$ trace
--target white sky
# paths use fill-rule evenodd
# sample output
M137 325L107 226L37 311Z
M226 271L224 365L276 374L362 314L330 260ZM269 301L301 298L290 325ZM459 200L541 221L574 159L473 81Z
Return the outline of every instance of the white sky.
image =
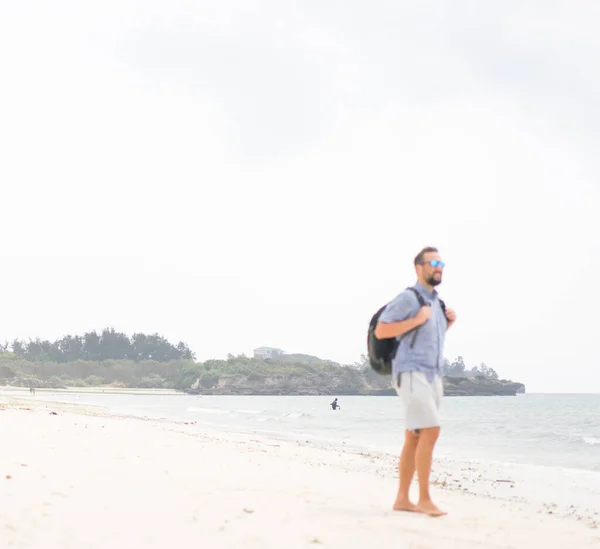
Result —
M411 260L423 245L438 245L447 264L441 295L459 318L447 337L446 357L462 355L469 367L484 361L502 375L526 383L529 392L600 392L600 366L596 343L600 300L592 285L600 271L599 99L600 7L596 2L503 2L493 6L476 2L242 1L17 1L0 0L0 149L2 284L0 339L55 338L110 326L128 333L157 331L173 341L185 340L201 360L246 352L262 344L351 363L365 352L366 329L372 313L415 279Z

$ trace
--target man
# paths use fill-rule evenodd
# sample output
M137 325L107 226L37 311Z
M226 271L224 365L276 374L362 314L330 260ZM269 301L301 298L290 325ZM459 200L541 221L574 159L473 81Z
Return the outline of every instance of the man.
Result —
M401 337L397 352L392 364L392 375L394 386L404 405L405 417L405 439L399 462L399 488L393 510L422 512L434 517L446 514L432 502L429 491L429 481L433 451L440 432L439 409L443 395L442 373L445 332L456 320L456 313L448 307L444 315L435 287L441 283L445 265L436 248L426 247L413 259L418 281L413 287L423 298L426 304L422 308L413 290L406 290L389 303L381 314L374 333L378 339ZM419 502L415 505L409 500L409 490L416 467L419 484ZM414 331L418 327L416 338Z

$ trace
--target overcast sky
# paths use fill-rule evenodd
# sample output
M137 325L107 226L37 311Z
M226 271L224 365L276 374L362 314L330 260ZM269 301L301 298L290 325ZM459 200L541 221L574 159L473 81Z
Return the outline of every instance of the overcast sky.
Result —
M600 392L600 365L596 342L600 304L594 285L600 272L600 146L599 5L595 2L507 2L305 1L112 1L4 1L0 1L0 159L2 253L0 339L56 338L111 326L130 334L159 332L173 341L185 340L201 360L246 352L263 344L352 364L365 350L367 323L378 308L415 280L412 258L425 245L438 246L447 266L440 293L459 318L448 334L445 357L463 356L468 367L484 362L504 376L526 383L529 392Z

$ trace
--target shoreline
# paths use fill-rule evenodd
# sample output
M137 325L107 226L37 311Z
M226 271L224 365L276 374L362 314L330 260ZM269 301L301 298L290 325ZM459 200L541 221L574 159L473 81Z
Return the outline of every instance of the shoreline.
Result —
M39 392L66 392L98 394L108 393L121 394L175 395L202 397L207 396L215 397L220 396L262 397L263 396L301 397L310 396L328 396L330 395L294 394L261 394L257 393L247 394L194 393L176 389L148 388L130 387L132 388L114 387L107 385L90 387L86 386L72 386L61 388L53 388L45 387L35 388ZM457 397L468 398L475 397L486 398L507 397L507 396L520 398L532 396L599 396L600 393L592 392L571 392L567 393L559 392L532 392L528 391L525 393L518 393L515 395L497 394L491 395L445 395L449 397ZM28 393L30 388L10 385L0 385L0 393ZM396 396L395 392L390 392L390 395L379 394L351 395L339 395L344 396Z
M539 546L550 547L589 546L600 543L599 510L572 503L573 487L566 483L559 502L545 497L537 503L526 497L528 479L520 476L519 467L497 468L443 458L434 460L431 495L451 514L440 519L396 513L390 509L396 486L396 456L308 442L276 440L262 435L224 432L187 422L114 414L83 405L14 398L5 394L5 403L0 402L0 419L6 450L0 454L0 479L14 490L24 473L30 473L33 462L44 478L22 488L35 500L20 498L18 491L0 492L0 531L9 535L6 545L13 539L19 548L62 548L71 545L29 544L19 538L21 530L29 526L16 516L44 496L43 483L56 476L76 491L87 506L100 486L88 486L90 481L69 470L68 464L84 446L83 459L88 460L88 470L105 469L136 505L144 505L144 489L138 494L127 485L129 474L151 485L152 491L165 492L159 499L182 498L182 514L207 492L225 501L243 496L245 503L268 517L268 505L288 509L289 529L277 531L278 526L265 517L267 533L256 530L246 533L239 515L254 515L238 509L235 521L225 508L208 522L229 521L223 530L207 528L206 535L216 542L210 547L255 547L251 539L261 540L260 548L269 541L283 548L310 545L310 522L320 516L314 538L324 543L334 539L348 547L363 546L375 537L384 543L405 547L393 530L399 526L414 532L409 543L420 543L422 547L536 547L540 536ZM177 482L154 485L154 480L174 467L179 468ZM149 467L142 479L135 471L134 453ZM122 547L118 545L93 544L77 537L77 547ZM457 545L444 540L450 526ZM185 480L199 475L205 475L199 485ZM507 545L489 538L502 533ZM191 533L199 519L185 526ZM12 509L13 497L23 504ZM259 476L270 469L278 475ZM355 522L365 514L370 521L359 520L360 529ZM46 532L45 527L38 526L40 536ZM209 506L201 512L215 513ZM104 510L115 522L119 518ZM65 518L51 513L57 521ZM66 490L65 498L75 497ZM117 490L111 497L122 497ZM22 470L19 463L30 465ZM342 503L342 513L335 503ZM63 465L57 455L68 462ZM128 536L136 536L127 528Z
M69 393L102 394L129 394L166 395L185 395L185 392L172 389L142 388L126 388L106 386L85 387L50 388L42 387L34 389L40 393ZM0 394L5 394L12 393L17 394L21 393L25 394L29 394L29 387L5 386L0 386Z
M184 392L167 389L138 389L114 388L110 391L99 390L98 388L87 388L83 390L73 388L60 390L52 389L40 389L39 394L45 396L51 393L56 393L57 400L44 398L38 402L55 403L59 405L76 405L104 409L104 404L89 402L79 402L57 399L61 394L91 395L178 396L184 398L205 396L210 399L227 398L244 398L248 397L260 399L264 395L190 395ZM548 465L530 462L507 459L493 459L486 457L475 457L465 454L460 456L455 453L444 453L438 448L435 455L446 460L485 465L502 466L512 466L526 468L546 469L549 473L564 470L579 472L584 474L589 473L600 475L600 469L593 469L565 464ZM319 435L311 434L305 436L314 440L316 444L329 445L338 448L352 448L357 451L366 451L388 455L396 455L396 450L390 450L391 445L353 443L346 445L346 442L333 441ZM259 427L248 427L244 428L228 425L227 430L234 432L246 434L254 434L271 438L280 441L294 440L296 432L286 436L283 431L276 431ZM37 395L29 395L29 389L0 386L0 405L3 395L12 398L24 397L24 401L31 402L35 401ZM182 420L158 415L127 413L123 417L154 419L177 422ZM196 419L195 422L209 429L223 429L222 425L205 420ZM306 398L300 395L269 395L269 399L275 396L289 398ZM529 396L565 396L562 394L533 393ZM597 396L594 394L577 394L573 396ZM117 412L108 412L112 414Z
M312 396L352 396L381 397L396 396L395 389L374 389L364 392L331 391L317 392L310 390L303 392L297 392L261 391L249 392L241 390L237 391L209 390L187 390L156 388L128 387L117 387L109 385L101 385L99 386L76 386L54 387L35 387L36 391L43 392L64 392L120 394L164 394L173 395L177 394L201 397L206 396L236 396L245 397L252 396L261 397L265 396L274 397L279 396L290 397L295 396L299 397ZM454 397L514 397L523 396L528 393L515 391L493 392L465 392L446 388L445 396L449 398ZM0 386L1 391L29 391L29 387L12 385Z

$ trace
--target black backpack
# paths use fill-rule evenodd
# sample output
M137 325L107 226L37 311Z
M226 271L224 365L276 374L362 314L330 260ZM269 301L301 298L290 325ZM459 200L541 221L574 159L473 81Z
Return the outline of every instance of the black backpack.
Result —
M376 327L380 316L387 304L377 311L373 316L370 322L368 331L367 344L369 361L372 368L380 375L391 375L392 371L392 362L396 354L398 347L405 336L411 332L404 333L400 339L394 338L377 339L374 334L375 327ZM406 290L411 290L415 295L421 308L427 304L421 295L414 287L410 287ZM420 326L412 330L413 334L411 345L411 349L414 345ZM440 299L440 304L445 314L445 303Z

